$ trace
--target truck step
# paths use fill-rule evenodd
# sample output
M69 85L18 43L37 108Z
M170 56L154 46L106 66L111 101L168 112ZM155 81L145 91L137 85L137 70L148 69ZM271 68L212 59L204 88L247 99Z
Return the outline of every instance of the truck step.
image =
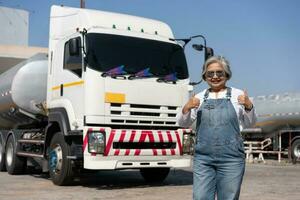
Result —
M44 156L40 154L37 154L25 152L17 152L18 157L19 156L30 157L43 158Z
M25 139L21 139L17 141L20 143L24 143L33 144L43 144L46 142L43 140L39 140Z

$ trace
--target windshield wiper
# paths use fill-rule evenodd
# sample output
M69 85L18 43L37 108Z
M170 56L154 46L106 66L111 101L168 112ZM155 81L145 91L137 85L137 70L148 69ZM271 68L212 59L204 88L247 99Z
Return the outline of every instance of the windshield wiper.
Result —
M140 71L134 74L131 74L130 76L124 69L125 65L122 65L111 69L106 72L104 72L100 75L103 77L105 77L109 76L116 79L120 78L125 80L126 79L130 80L148 78L159 77L156 81L159 82L171 83L176 84L177 79L176 72L160 77L154 74L150 72L150 68L147 68ZM125 75L129 75L128 77L127 79Z
M107 71L108 72L104 72L100 75L103 77L111 76L109 77L113 78L119 78L126 79L126 76L125 76L127 73L124 69L125 66L123 65L116 67Z
M178 81L176 74L176 72L169 74L161 78L159 78L158 77L157 82L161 82L170 83L176 84L177 79Z
M146 68L146 69L140 71L134 74L129 76L128 79L130 80L137 79L146 78L150 78L154 77L154 73L153 75L150 71L150 68Z

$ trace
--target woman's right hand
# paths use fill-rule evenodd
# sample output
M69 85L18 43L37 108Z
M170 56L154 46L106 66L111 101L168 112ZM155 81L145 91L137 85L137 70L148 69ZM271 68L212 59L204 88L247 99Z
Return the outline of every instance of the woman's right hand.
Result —
M200 104L200 100L194 96L196 95L194 94L185 105L182 110L182 113L185 114L189 112L190 112L190 110L194 108L198 108Z

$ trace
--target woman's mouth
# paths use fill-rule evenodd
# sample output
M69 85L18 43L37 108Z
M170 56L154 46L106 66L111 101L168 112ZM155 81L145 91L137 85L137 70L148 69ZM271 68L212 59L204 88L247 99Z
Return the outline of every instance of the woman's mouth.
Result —
M211 80L212 83L216 84L220 82L222 80L214 79L216 80Z

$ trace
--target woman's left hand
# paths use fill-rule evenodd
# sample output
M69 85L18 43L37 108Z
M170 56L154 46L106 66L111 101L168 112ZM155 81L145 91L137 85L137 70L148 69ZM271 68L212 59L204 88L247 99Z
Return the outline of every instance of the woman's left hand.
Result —
M244 90L244 94L243 95L239 95L238 98L238 103L245 106L246 109L251 110L253 105L250 99L246 90Z

